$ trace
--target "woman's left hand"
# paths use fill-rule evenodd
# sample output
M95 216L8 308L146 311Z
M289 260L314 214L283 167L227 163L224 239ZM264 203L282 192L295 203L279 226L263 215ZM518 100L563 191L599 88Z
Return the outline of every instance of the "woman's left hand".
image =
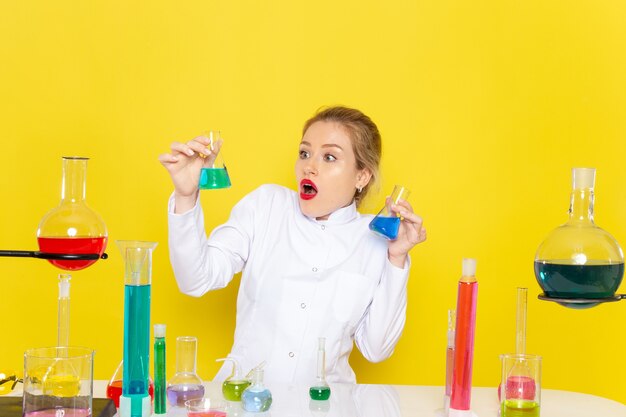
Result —
M409 251L416 245L426 240L426 230L423 226L423 219L413 212L412 206L406 200L400 199L397 204L391 204L391 210L395 213L399 214L402 218L399 229L397 239L389 242L388 251L388 256L391 263L398 267L403 268Z

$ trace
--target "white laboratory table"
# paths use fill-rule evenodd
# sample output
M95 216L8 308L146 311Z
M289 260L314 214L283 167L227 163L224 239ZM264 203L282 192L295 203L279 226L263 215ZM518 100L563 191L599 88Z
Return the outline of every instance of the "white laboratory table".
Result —
M285 385L268 385L273 397L273 402L269 412L256 414L244 412L238 403L229 403L229 417L243 416L248 417L442 417L443 387L434 386L346 384L331 384L331 397L329 401L313 401L308 398L308 387ZM558 390L542 389L541 417L626 417L626 405L612 400L592 395ZM497 417L499 405L495 388L475 387L472 391L472 410L477 417ZM223 399L221 392L221 384L212 382L205 383L206 391L205 396ZM95 398L104 398L107 381L95 380L93 393ZM168 416L186 416L184 410L173 408L168 410ZM21 395L21 391L17 390L11 395Z

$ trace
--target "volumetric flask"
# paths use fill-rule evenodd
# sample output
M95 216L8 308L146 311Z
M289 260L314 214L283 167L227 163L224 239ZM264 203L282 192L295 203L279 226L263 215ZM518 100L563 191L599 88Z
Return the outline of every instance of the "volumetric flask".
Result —
M167 396L168 401L172 406L185 407L185 401L203 398L205 390L202 381L196 372L197 338L190 336L179 336L176 341L176 374L168 381Z
M401 185L396 185L391 195L385 200L385 205L370 223L369 227L372 231L388 240L393 240L397 239L401 219L399 215L391 210L391 204L398 204L399 199L407 200L411 191Z
M88 206L85 199L86 187L87 162L89 158L81 157L63 157L63 172L60 204L45 215L40 222L37 231L38 244L41 252L68 254L96 254L101 257L106 247L107 241L107 230L104 222L100 216ZM48 260L57 267L66 270L78 270L83 269L95 263L97 259L91 260Z
M48 347L27 350L24 355L24 379L23 416L48 416L52 417L60 415L82 417L90 417L92 409L93 371L93 350L82 347Z
M204 136L208 138L210 142L208 147L211 151L211 155L206 158L205 166L201 170L199 184L199 189L216 189L227 188L231 186L231 182L229 176L223 157L223 139L221 138L220 131L209 131L204 133Z
M569 212L569 221L552 231L539 247L535 256L534 268L537 281L550 299L570 308L585 308L592 307L603 301L614 301L614 295L622 280L624 272L624 257L621 247L611 234L594 224L594 196L595 168L573 168L572 173L572 188ZM568 299L575 301L568 303ZM583 301L589 298L589 302Z

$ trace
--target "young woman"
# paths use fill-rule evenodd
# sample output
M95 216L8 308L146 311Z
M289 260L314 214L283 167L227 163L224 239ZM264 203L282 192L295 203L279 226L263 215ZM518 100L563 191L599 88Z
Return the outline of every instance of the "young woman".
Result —
M356 207L379 176L381 141L377 126L359 110L342 107L331 107L321 111L305 123L295 166L297 191L276 185L262 185L235 205L227 222L213 230L208 239L205 233L202 208L198 203L198 183L201 168L215 157L208 148L208 139L200 136L187 143L172 143L170 154L162 154L159 159L171 175L175 189L169 203L169 246L171 263L180 289L183 293L198 297L211 290L226 287L236 273L243 271L237 301L237 316L234 343L229 356L237 359L245 371L264 361L266 382L309 383L315 372L318 337L326 337L326 372L328 382L355 382L355 375L348 362L354 341L364 357L373 362L382 361L391 355L404 327L406 308L406 287L410 264L408 251L427 237L421 218L415 214L407 200L391 207L403 217L397 240L388 242L367 229L372 216L359 214ZM218 373L215 380L223 380L230 374L228 363Z

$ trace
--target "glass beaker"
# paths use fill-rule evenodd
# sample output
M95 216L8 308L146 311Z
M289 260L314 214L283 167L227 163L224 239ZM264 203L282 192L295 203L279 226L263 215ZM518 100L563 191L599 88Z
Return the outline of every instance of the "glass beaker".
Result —
M46 347L27 350L24 355L24 379L23 416L56 416L61 415L85 417L90 417L92 408L93 376L93 350L82 347Z
M201 169L199 184L199 189L216 189L227 188L231 186L231 182L229 176L223 157L223 140L221 137L220 131L212 131L214 130L203 133L210 140L209 149L213 152L217 152L217 156L213 154L206 158L206 166ZM200 155L204 158L203 154Z
M85 200L86 190L87 158L83 157L63 157L63 172L60 204L45 215L40 222L37 231L37 238L40 251L51 253L76 254L97 254L101 256L106 248L107 240L107 230L104 222L100 216L88 206ZM95 263L97 259L92 260L49 260L50 263L59 268L66 270L78 270L83 269Z
M502 368L501 385L504 389L501 398L501 417L515 417L520 416L539 417L540 413L541 381L541 357L537 355L521 354L505 354L500 356L502 363Z
M613 297L622 280L624 272L624 257L621 247L611 234L594 224L594 194L595 168L573 168L572 173L572 188L569 212L569 221L552 231L539 247L535 256L534 269L537 281L547 296L556 299L601 299ZM573 308L586 308L595 306L598 302L580 303L569 303L565 301L561 305Z
M399 185L395 185L392 194L386 198L385 205L369 224L369 229L388 240L393 240L397 239L401 219L399 215L391 210L391 204L398 204L399 199L407 200L410 194L410 190L405 187Z
M121 416L146 417L151 415L151 400L149 394L150 311L152 259L152 252L158 244L154 242L132 241L121 241L116 241L120 249L125 262L124 328L122 393L119 405Z
M204 395L205 389L201 379L196 372L197 344L197 338L192 336L179 336L176 340L176 374L168 381L167 394L168 401L172 406L185 407L185 402L194 399L201 399Z

